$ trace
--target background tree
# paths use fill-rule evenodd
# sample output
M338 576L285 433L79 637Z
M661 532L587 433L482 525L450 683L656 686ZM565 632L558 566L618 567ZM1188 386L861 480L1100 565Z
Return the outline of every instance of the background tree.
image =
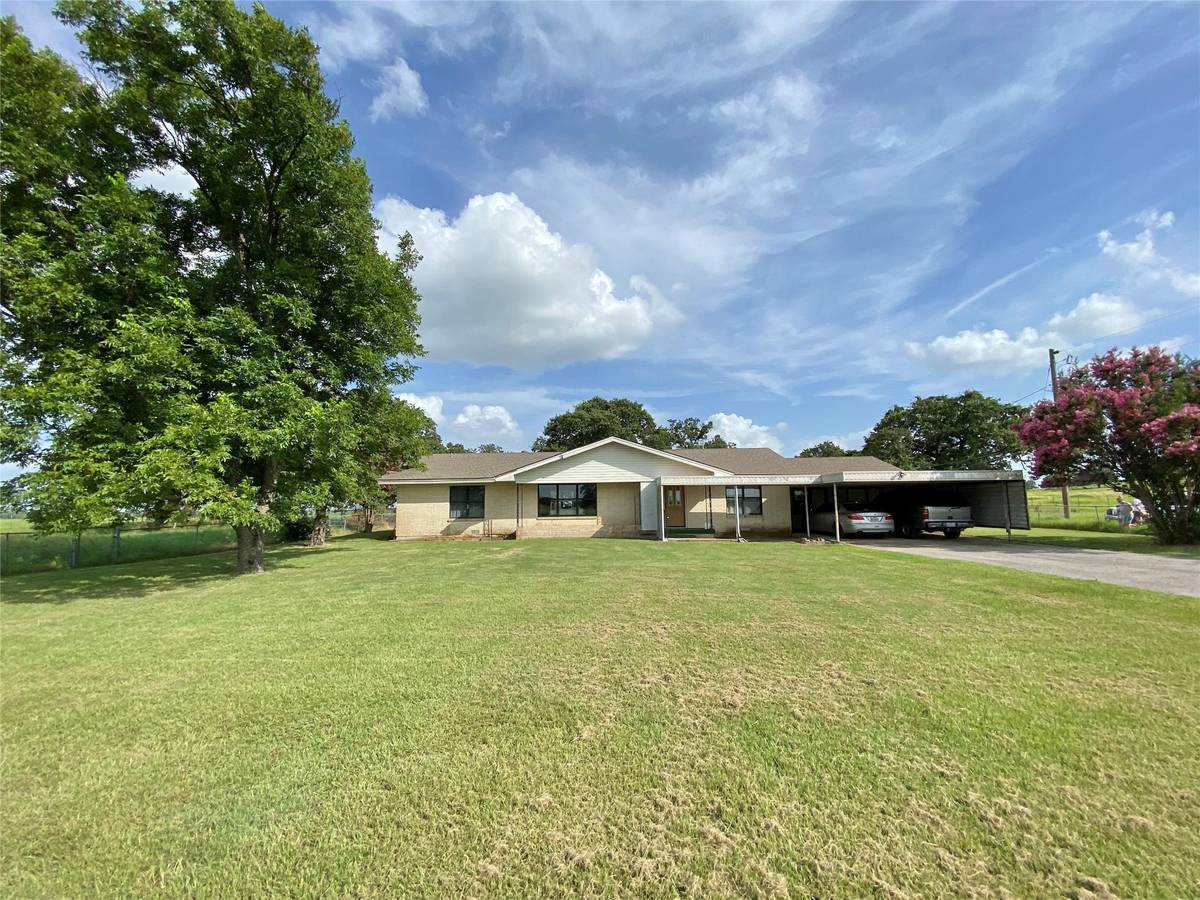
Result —
M61 308L89 322L63 334L62 365L84 371L83 388L64 388L62 373L38 362L55 351L50 332L31 328L5 366L30 372L6 400L18 413L13 442L41 465L37 513L47 522L69 515L91 520L145 502L156 493L165 507L200 506L237 528L241 570L262 571L263 535L321 489L333 453L357 445L374 423L356 419L345 441L329 437L347 423L355 392L373 393L412 375L418 297L407 274L419 259L406 235L394 261L377 251L369 181L335 103L326 96L313 41L256 7L246 11L229 2L94 2L66 0L59 7L108 85L100 111L114 123L114 150L101 158L100 173L110 173L116 200L90 215L108 214L110 232L129 220L143 224L141 241L129 230L108 246L139 278L114 278L109 261L83 259L62 276ZM149 166L177 166L198 185L190 198L176 199L129 188L127 173ZM64 194L88 166L79 158L79 176L45 177L39 186ZM133 342L134 369L114 367L111 346ZM43 312L26 298L11 313L21 326ZM52 152L54 135L34 135L37 157ZM124 429L116 423L139 403L148 407ZM32 433L48 434L46 451L31 448ZM90 403L98 402L105 422L97 423ZM106 466L101 450L111 450L116 462ZM13 244L29 230L18 225Z
M1008 404L975 391L967 391L960 395L917 398L907 407L894 406L887 411L864 442L862 454L876 457L904 469L1006 469L1023 454L1023 449L1012 428L1026 410L1020 405Z
M826 440L804 449L794 455L798 458L829 457L843 457L859 455L856 451L849 451L832 441Z
M1200 361L1164 352L1158 347L1123 354L1114 349L1060 379L1058 399L1037 402L1016 428L1021 441L1032 450L1035 475L1071 477L1085 471L1110 471L1115 476L1109 483L1118 490L1122 484L1145 503L1154 535L1164 543L1193 543L1200 540L1200 518L1196 510L1200 480Z
M669 419L664 430L670 447L678 449L703 449L726 448L731 446L719 435L709 436L713 427L712 421L702 422L697 418L690 417L683 419Z
M551 418L546 424L541 435L534 442L532 449L542 451L566 451L612 436L663 450L670 446L670 435L658 426L651 415L642 404L626 399L608 399L594 397L577 405L574 409Z
M501 453L505 452L501 446L495 443L488 442L480 445L476 448L474 452L479 453Z
M331 417L329 429L310 458L314 468L301 476L301 486L295 493L297 513L307 515L312 510L312 523L309 535L310 546L323 546L330 532L328 512L330 508L356 507L362 517L365 532L373 530L376 512L388 504L390 497L378 484L380 474L387 471L419 465L420 457L427 452L424 429L431 424L424 412L398 399L387 388L373 391L357 390L342 404L339 416Z
M700 448L704 446L713 427L712 421L702 422L696 416L682 419L668 419L666 429L671 448L686 449Z

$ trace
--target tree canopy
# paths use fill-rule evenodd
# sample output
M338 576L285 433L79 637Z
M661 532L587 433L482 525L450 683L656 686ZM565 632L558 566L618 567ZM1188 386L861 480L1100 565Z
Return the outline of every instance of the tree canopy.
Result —
M534 442L533 449L543 451L566 451L612 436L663 450L670 446L670 437L655 421L642 404L626 399L606 399L597 396L582 402L571 410L553 417L547 421L542 434Z
M694 416L681 419L669 418L665 429L670 447L675 449L728 448L733 446L718 434L709 436L714 426L712 421L703 422Z
M642 404L624 398L612 399L594 397L577 405L574 409L551 418L532 446L535 451L563 451L586 445L608 437L616 437L658 449L728 448L734 446L718 435L709 436L713 427L712 421L704 422L697 418L668 419L666 426L659 426L650 413Z
M848 451L833 441L825 440L806 448L794 455L798 458L829 457L842 457L858 455L857 451Z
M80 527L154 505L168 509L200 506L238 528L240 568L261 570L263 534L304 505L363 495L377 475L361 462L410 455L419 447L409 439L430 428L427 419L391 402L389 386L410 377L417 354L418 296L408 275L420 259L407 235L391 259L376 248L370 183L336 103L326 95L313 40L254 6L246 11L229 0L201 2L63 0L58 14L78 31L87 58L105 80L102 94L49 52L33 53L10 21L4 25L4 166L17 174L3 184L4 363L4 458L38 466L32 519L44 528ZM132 175L151 167L180 169L193 178L196 190L181 198L134 186ZM379 442L382 427L402 429Z
M1110 472L1110 485L1118 489L1128 489L1145 503L1155 535L1165 543L1193 543L1200 540L1200 518L1196 511L1200 480L1200 362L1153 347L1123 354L1114 349L1061 378L1058 399L1037 402L1016 428L1022 443L1033 451L1034 473L1040 476L1072 477L1089 472Z
M1012 429L1026 410L1023 406L1006 403L972 390L957 396L918 397L907 407L895 406L888 410L865 440L862 454L876 457L904 469L1006 469L1023 455L1023 448Z

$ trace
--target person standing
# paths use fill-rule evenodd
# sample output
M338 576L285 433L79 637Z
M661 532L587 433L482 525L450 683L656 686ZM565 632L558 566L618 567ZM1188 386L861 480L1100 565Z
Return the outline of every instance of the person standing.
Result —
M1117 504L1118 521L1121 529L1128 529L1132 523L1133 515L1133 506L1123 497L1118 497Z

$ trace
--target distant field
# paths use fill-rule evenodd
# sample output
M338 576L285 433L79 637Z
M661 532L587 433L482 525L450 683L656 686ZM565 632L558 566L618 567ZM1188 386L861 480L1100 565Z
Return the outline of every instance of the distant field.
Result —
M0 618L0 708L4 757L0 781L0 897L677 897L1193 897L1200 878L1199 616L1193 599L966 563L916 558L831 544L571 540L405 544L349 538L318 551L286 546L269 552L267 575L234 577L232 553L8 578Z

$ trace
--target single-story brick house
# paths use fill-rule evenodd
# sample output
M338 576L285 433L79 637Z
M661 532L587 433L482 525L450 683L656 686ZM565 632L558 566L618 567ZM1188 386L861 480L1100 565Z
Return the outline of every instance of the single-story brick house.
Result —
M663 541L673 533L710 533L718 536L783 535L809 532L808 512L822 503L871 500L882 490L920 490L922 486L951 484L971 502L977 524L1028 529L1028 515L1021 471L903 471L874 457L786 458L767 448L658 450L613 437L565 452L531 452L436 454L423 458L421 467L384 473L379 484L395 496L397 538L462 537L656 537Z

